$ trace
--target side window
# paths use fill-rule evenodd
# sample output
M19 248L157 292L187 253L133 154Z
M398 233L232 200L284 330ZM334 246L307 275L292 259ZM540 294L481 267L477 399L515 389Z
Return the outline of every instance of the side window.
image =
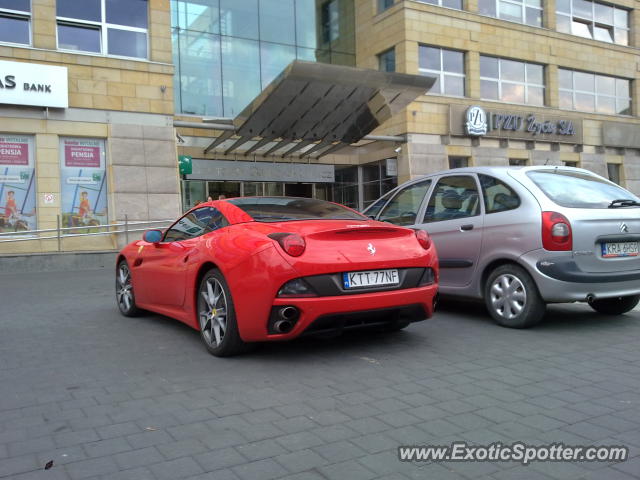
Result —
M370 217L375 217L383 206L384 206L387 200L396 192L392 191L387 193L372 204L368 208L364 210L363 214Z
M210 207L204 207L191 211L180 219L165 233L164 242L182 241L200 236L228 225L229 224L225 217L216 208Z
M490 176L480 174L479 177L484 200L486 214L510 210L514 209L520 206L520 200L517 194L508 186L502 181Z
M472 176L465 175L444 177L439 180L429 200L424 219L424 223L434 222L476 216L480 211L478 190L475 180Z
M428 190L431 184L431 180L425 180L411 185L399 191L389 203L382 210L378 219L380 221L386 221L398 225L412 225L417 223L417 213Z

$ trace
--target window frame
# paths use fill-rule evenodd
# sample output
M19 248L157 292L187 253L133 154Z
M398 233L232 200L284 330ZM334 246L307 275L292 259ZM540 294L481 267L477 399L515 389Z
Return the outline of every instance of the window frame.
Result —
M436 92L429 90L427 94L447 96L462 98L466 97L466 79L465 58L466 52L460 50L445 48L439 46L435 46L423 44L419 44L419 60L418 62L420 74L428 74L437 75L439 79L438 84L440 88L440 92ZM435 70L420 66L420 50L423 48L431 48L439 50L440 64L440 70ZM462 67L463 73L452 72L444 70L444 61L443 57L445 51L458 53L462 54ZM445 94L445 75L454 76L462 79L463 87L462 95Z
M29 10L28 12L0 7L0 17L17 19L22 20L27 20L28 30L28 43L0 41L0 45L23 47L31 47L33 44L33 35L32 18L33 4L32 0L29 0Z
M583 0L591 4L591 20L574 12L573 0L569 0L569 13L559 11L556 4L556 16L561 16L569 19L569 32L555 28L559 33L564 33L589 39L596 41L626 46L630 46L630 30L631 32L630 19L631 11L621 6L590 0ZM596 21L596 5L612 8L612 23L610 24L600 21ZM596 27L610 29L612 34L612 42L595 38L595 31ZM616 10L621 10L627 13L627 24L623 27L616 24L615 13ZM573 27L574 23L579 23L587 26L590 33L589 37L575 33ZM616 30L622 30L626 31L626 43L621 43L616 41Z
M558 68L558 90L559 96L562 92L571 93L572 103L570 110L605 115L613 115L629 117L633 116L633 111L627 114L617 113L617 106L618 100L628 100L630 111L633 107L633 103L632 80L627 78L619 77L592 72L587 72L564 68ZM610 78L614 80L620 80L628 82L629 97L617 96L617 81L615 83L616 94L612 96L604 93L598 93L598 77ZM589 74L593 76L594 83L594 87L593 91L582 90L576 89L576 82L575 73ZM576 94L591 95L594 97L594 111L576 109ZM598 111L598 97L613 99L616 106L616 112L612 113ZM571 72L572 88L568 89L560 86L560 75L564 72ZM561 109L567 109L560 106Z
M464 10L464 4L462 0L459 0L461 5L461 7L460 8L447 6L448 5L443 5L443 0L431 0L433 1L425 0L413 0L419 3L427 4L444 8L447 8L455 10L462 11Z
M381 71L390 73L391 72L396 72L396 63L395 48L395 44L394 46L381 52L381 53L377 54L378 64L378 69ZM393 70L384 69L382 68L383 62L384 58L386 64L386 55L391 53L393 54Z
M192 209L187 212L183 215L177 220L169 227L165 231L162 238L161 243L167 243L180 242L194 239L221 229L231 224L222 212L218 208L208 205L200 207L199 206ZM196 212L205 209L212 209L217 211L221 216L224 220L226 224L213 230L206 232L187 238L178 239L174 240L167 240L167 236L174 226L180 223L183 219L192 214Z
M422 224L431 224L446 221L477 217L483 215L484 211L484 206L482 198L482 190L477 177L471 173L450 173L441 176L434 182L427 200L425 197L424 208L422 214ZM456 177L461 177L470 178L475 188L477 197L475 207L476 213L459 217L435 219L432 217L428 219L427 216L432 197L434 200L440 183L441 181ZM433 216L435 213L435 208L432 214Z
M149 9L149 1L146 0L147 6L147 28L134 27L110 23L106 19L106 0L100 0L100 8L101 22L61 16L56 15L56 50L63 52L90 55L103 56L113 58L120 58L129 60L150 61L150 43L149 26L150 22ZM82 28L98 30L100 34L100 52L60 48L58 25L65 25ZM110 29L126 31L136 33L141 33L145 34L146 42L146 56L142 57L118 55L109 53L108 33Z
M527 0L518 1L510 0L489 0L494 2L495 15L492 15L478 12L481 15L502 20L537 28L543 28L544 24L544 4L542 0L540 2L540 7L527 4ZM521 21L518 21L507 18L502 18L500 15L500 7L502 3L518 6L522 8ZM540 25L532 25L526 22L527 16L527 8L539 10L540 14Z
M483 57L496 59L498 62L498 78L487 77L480 74L481 89L482 87L482 80L497 82L498 86L498 99L482 97L482 89L480 99L488 101L495 101L520 105L526 105L540 107L546 106L546 98L545 71L546 66L542 64L488 55L480 55L480 63ZM519 63L524 66L524 82L502 79L502 61L509 61ZM503 83L511 85L519 85L524 87L524 103L502 100ZM543 83L539 84L528 81L527 65L533 65L542 67L542 77ZM529 94L528 87L542 88L542 104L528 103Z
M420 218L424 205L432 190L435 183L434 178L430 177L431 178L422 179L397 189L394 194L390 197L380 210L376 213L376 220L384 222L387 221L395 225L405 226L410 225L415 225L419 223L418 220ZM396 223L383 219L382 215L392 204L398 198L407 191L414 188L419 188L423 186L426 187L422 198L417 206L415 220L412 224L400 223ZM398 217L386 217L389 218L400 218Z

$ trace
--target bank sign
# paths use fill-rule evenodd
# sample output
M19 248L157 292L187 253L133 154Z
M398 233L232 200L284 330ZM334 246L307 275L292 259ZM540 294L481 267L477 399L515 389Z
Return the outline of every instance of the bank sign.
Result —
M489 110L479 106L473 106L451 105L450 110L450 127L452 135L460 135L476 137L502 138L524 140L536 140L553 142L578 144L582 142L582 119L544 115L537 113L529 113Z
M68 75L66 67L52 66L48 65L6 61L0 61L0 104L5 104L61 108L68 108Z

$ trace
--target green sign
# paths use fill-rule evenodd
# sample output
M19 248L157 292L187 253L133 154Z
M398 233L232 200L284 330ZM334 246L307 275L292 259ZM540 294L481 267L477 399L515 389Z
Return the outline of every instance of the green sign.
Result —
M183 175L190 174L192 174L192 157L184 155L180 155L178 158L179 169L179 173Z

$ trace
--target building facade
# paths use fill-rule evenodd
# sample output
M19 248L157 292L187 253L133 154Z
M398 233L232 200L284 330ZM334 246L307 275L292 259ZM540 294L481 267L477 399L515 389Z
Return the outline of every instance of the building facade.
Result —
M169 3L162 0L94 0L83 2L67 0L1 0L0 6L0 233L54 229L60 224L67 235L91 233L83 227L139 220L171 218L180 212L180 195L175 146L172 52ZM60 246L57 239L2 242L7 236L0 236L0 253L39 252L62 250L111 250L118 245L114 236L67 236ZM46 231L34 237L57 235Z
M211 195L296 195L328 199L361 209L401 182L426 173L468 165L572 165L587 168L640 194L639 62L640 20L634 1L542 0L91 0L80 3L69 0L0 0L0 234L23 230L67 228L62 245L55 239L0 243L0 253L113 249L125 239L112 236L70 236L88 226L172 218ZM270 142L258 137L247 139L232 135L233 121L294 59L435 77L434 87L359 142L338 150L331 144ZM179 156L201 167L199 175L178 173Z

